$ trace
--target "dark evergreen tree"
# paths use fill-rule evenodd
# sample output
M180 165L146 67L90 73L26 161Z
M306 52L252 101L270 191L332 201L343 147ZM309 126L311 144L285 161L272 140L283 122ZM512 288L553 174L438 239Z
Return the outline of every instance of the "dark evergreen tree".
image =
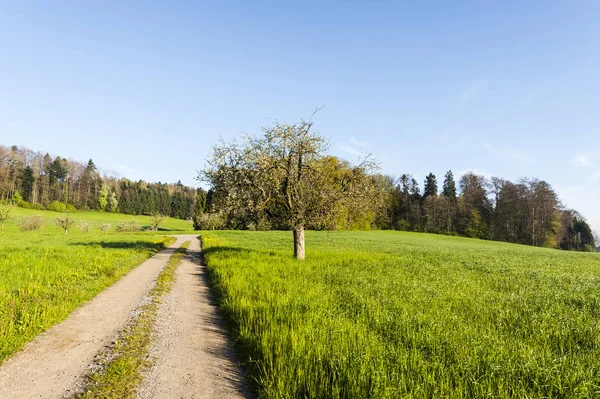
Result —
M423 198L426 198L430 196L437 196L438 189L437 185L437 181L436 177L433 173L429 173L426 178L425 182L424 183L424 191Z
M35 183L35 178L33 170L30 166L26 166L25 168L21 170L20 177L20 191L21 197L26 201L32 201L34 185Z
M456 200L457 196L457 192L455 180L454 180L452 171L450 170L445 174L445 178L443 184L443 188L442 195L452 200Z

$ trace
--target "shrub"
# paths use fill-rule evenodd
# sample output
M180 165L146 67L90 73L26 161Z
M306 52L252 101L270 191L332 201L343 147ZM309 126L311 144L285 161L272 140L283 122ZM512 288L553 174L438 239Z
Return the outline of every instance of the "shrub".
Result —
M158 231L158 229L160 225L163 221L165 217L159 214L155 214L150 217L150 225L154 231Z
M70 212L75 212L78 210L71 204L67 204L66 207L66 212L72 213Z
M142 230L139 224L136 220L132 220L129 222L122 222L117 225L116 230L116 231L121 232L134 232Z
M85 220L81 220L78 227L81 231L86 232L90 232L92 228L92 225L90 224Z
M43 205L35 203L33 204L31 204L30 209L37 210L44 210L44 209Z
M105 233L109 231L111 227L111 224L107 223L105 223L100 226L100 230Z
M68 233L68 229L73 225L75 221L73 219L70 214L67 213L65 216L61 217L56 217L54 221L55 225L59 227L64 230L66 235Z
M23 201L23 199L19 193L20 192L14 192L13 196L12 197L12 203L18 206L20 206Z
M31 204L27 201L20 201L20 203L18 203L18 206L25 209L31 209Z
M56 212L64 212L66 211L66 207L64 203L57 201L53 201L47 208L48 210Z
M11 218L11 214L13 211L14 206L10 203L2 201L0 201L0 233L4 234L4 228L5 222Z
M225 228L225 219L219 214L203 214L195 219L194 224L194 228L197 230L219 230Z
M39 230L42 226L44 222L44 218L41 216L27 216L19 222L19 226L22 231L35 231Z

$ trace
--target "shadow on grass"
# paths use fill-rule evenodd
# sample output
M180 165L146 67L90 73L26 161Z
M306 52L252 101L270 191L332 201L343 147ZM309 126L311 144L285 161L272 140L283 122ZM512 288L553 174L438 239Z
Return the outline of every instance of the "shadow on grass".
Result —
M99 247L109 249L129 249L150 250L156 252L166 248L164 244L160 242L156 243L139 240L137 241L98 241L76 242L68 244L74 246Z

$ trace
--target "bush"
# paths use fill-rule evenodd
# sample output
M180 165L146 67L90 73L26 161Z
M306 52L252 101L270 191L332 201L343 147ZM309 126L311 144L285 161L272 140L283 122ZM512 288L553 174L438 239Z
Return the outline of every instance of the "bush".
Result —
M47 211L48 210L56 212L65 212L67 207L66 207L64 203L56 201L54 201L47 207Z
M67 204L66 207L66 212L75 212L78 210L71 204Z
M141 226L139 224L136 220L132 220L129 222L122 222L117 225L116 230L116 231L121 232L136 232L141 230Z
M42 226L44 222L44 218L41 216L27 216L19 222L19 226L22 231L35 231L39 230Z
M43 205L35 203L33 204L31 204L30 209L37 210L44 210L44 209Z
M107 223L105 223L100 226L100 230L105 233L109 231L111 227L111 224Z
M20 201L18 204L19 207L26 209L31 209L32 206L31 205L28 201Z
M90 232L92 228L92 225L90 224L85 220L81 220L78 227L81 231L86 232Z
M219 214L203 214L200 216L195 218L194 222L194 226L195 230L219 230L225 228L225 219Z

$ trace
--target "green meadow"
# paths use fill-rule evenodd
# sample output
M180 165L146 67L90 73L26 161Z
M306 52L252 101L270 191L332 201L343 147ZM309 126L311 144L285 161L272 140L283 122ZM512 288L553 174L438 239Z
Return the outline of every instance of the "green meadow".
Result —
M290 232L222 232L203 233L204 251L212 286L228 322L236 349L260 398L571 398L600 396L600 255L592 253L577 253L452 237L396 232L307 232L307 260L298 262L292 258L292 240Z
M29 210L16 208L12 219L7 222L5 233L0 238L0 363L41 332L66 318L69 313L110 285L146 259L171 242L173 238L145 233L120 233L115 231L116 224L136 219L143 229L149 222L149 217L95 212L77 212L72 214L76 222L67 235L53 224L54 217L63 215L55 212ZM44 217L44 224L39 231L20 231L18 224L25 216L38 215ZM188 229L187 221L167 218L161 226L161 234ZM93 227L87 232L76 228L81 220L85 220ZM105 223L112 224L111 229L105 233L98 228Z

